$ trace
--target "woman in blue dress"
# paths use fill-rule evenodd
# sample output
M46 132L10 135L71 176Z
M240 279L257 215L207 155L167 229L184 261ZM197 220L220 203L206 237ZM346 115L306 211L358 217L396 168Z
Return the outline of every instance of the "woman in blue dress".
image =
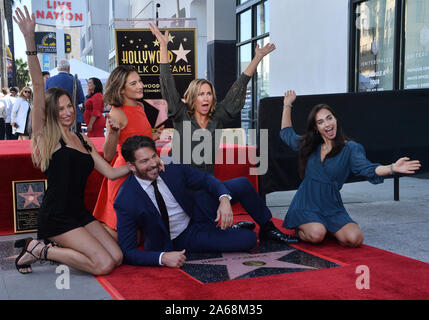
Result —
M280 135L281 140L294 150L299 152L299 173L303 180L292 201L284 221L283 226L290 229L295 229L297 236L303 241L314 243L321 243L328 232L334 235L341 245L349 247L357 247L361 245L364 238L361 230L355 221L353 221L345 209L339 191L346 180L351 173L364 177L373 184L382 183L385 176L392 175L396 173L411 174L420 168L420 162L404 157L389 165L384 165L370 162L366 157L364 148L361 144L348 140L344 135L333 110L327 104L317 104L310 112L307 121L306 133L302 136L298 136L292 127L291 114L292 105L297 95L291 90L285 93Z

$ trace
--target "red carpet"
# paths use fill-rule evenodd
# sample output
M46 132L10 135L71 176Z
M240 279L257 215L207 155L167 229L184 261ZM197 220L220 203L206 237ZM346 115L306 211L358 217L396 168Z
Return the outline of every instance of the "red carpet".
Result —
M113 271L110 275L96 278L115 299L122 300L264 300L284 300L288 299L297 300L309 299L314 300L362 300L371 299L394 300L398 299L405 300L412 299L417 300L429 298L429 264L365 245L356 249L345 248L339 245L332 239L328 239L323 244L313 245L301 243L292 246L341 265L334 268L313 270L247 279L240 279L204 284L193 278L182 270L163 267L137 267L124 265ZM358 266L367 266L369 271L369 289L357 289L356 282L362 272L356 272ZM281 221L276 218L276 224L280 225ZM238 219L246 219L246 216L239 216Z

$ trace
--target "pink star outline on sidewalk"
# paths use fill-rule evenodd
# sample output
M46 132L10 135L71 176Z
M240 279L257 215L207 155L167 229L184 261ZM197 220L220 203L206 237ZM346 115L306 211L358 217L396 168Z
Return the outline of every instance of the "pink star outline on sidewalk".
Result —
M311 269L315 270L316 268L307 266L278 260L278 259L295 251L297 251L295 249L289 250L254 254L244 253L223 253L221 257L217 258L189 261L185 263L188 264L215 265L226 265L230 280L235 279L245 274L260 268L290 268Z
M168 119L168 114L167 116L168 110L168 106L166 100L160 99L145 99L146 102L159 111L157 117L155 125L155 128L162 124L164 122Z

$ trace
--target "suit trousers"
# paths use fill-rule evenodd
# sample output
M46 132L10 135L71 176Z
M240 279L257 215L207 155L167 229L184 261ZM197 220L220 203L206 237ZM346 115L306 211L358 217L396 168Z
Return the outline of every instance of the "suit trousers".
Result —
M195 190L190 192L190 196L194 198L194 208L189 225L180 235L172 241L176 251L185 249L189 252L223 252L248 251L255 247L257 240L255 232L247 229L233 229L229 228L225 230L220 229L215 221L220 200L204 190ZM231 203L240 202L243 207L255 221L258 225L262 225L271 219L272 215L262 199L258 194L247 178L236 178L223 182L229 191L232 198Z

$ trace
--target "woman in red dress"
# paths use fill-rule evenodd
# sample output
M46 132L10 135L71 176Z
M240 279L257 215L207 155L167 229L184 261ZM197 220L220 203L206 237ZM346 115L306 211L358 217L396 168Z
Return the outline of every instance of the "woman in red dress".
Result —
M104 109L103 94L103 87L101 81L97 78L90 78L88 81L88 89L89 95L85 103L84 120L87 126L87 137L104 137L104 130L106 122L105 118L103 114Z
M113 107L107 117L106 128L107 129L105 142L103 146L104 158L111 163L112 167L117 167L127 164L121 154L121 144L129 137L137 135L143 135L153 138L152 129L146 115L142 104L138 100L143 98L143 83L139 75L134 67L125 65L121 65L114 69L110 75L106 83L106 89L103 98L105 102ZM113 207L113 203L120 188L126 177L124 177L114 181L104 178L101 186L96 205L93 212L94 217L103 223L109 233L117 240L116 225L116 213Z

